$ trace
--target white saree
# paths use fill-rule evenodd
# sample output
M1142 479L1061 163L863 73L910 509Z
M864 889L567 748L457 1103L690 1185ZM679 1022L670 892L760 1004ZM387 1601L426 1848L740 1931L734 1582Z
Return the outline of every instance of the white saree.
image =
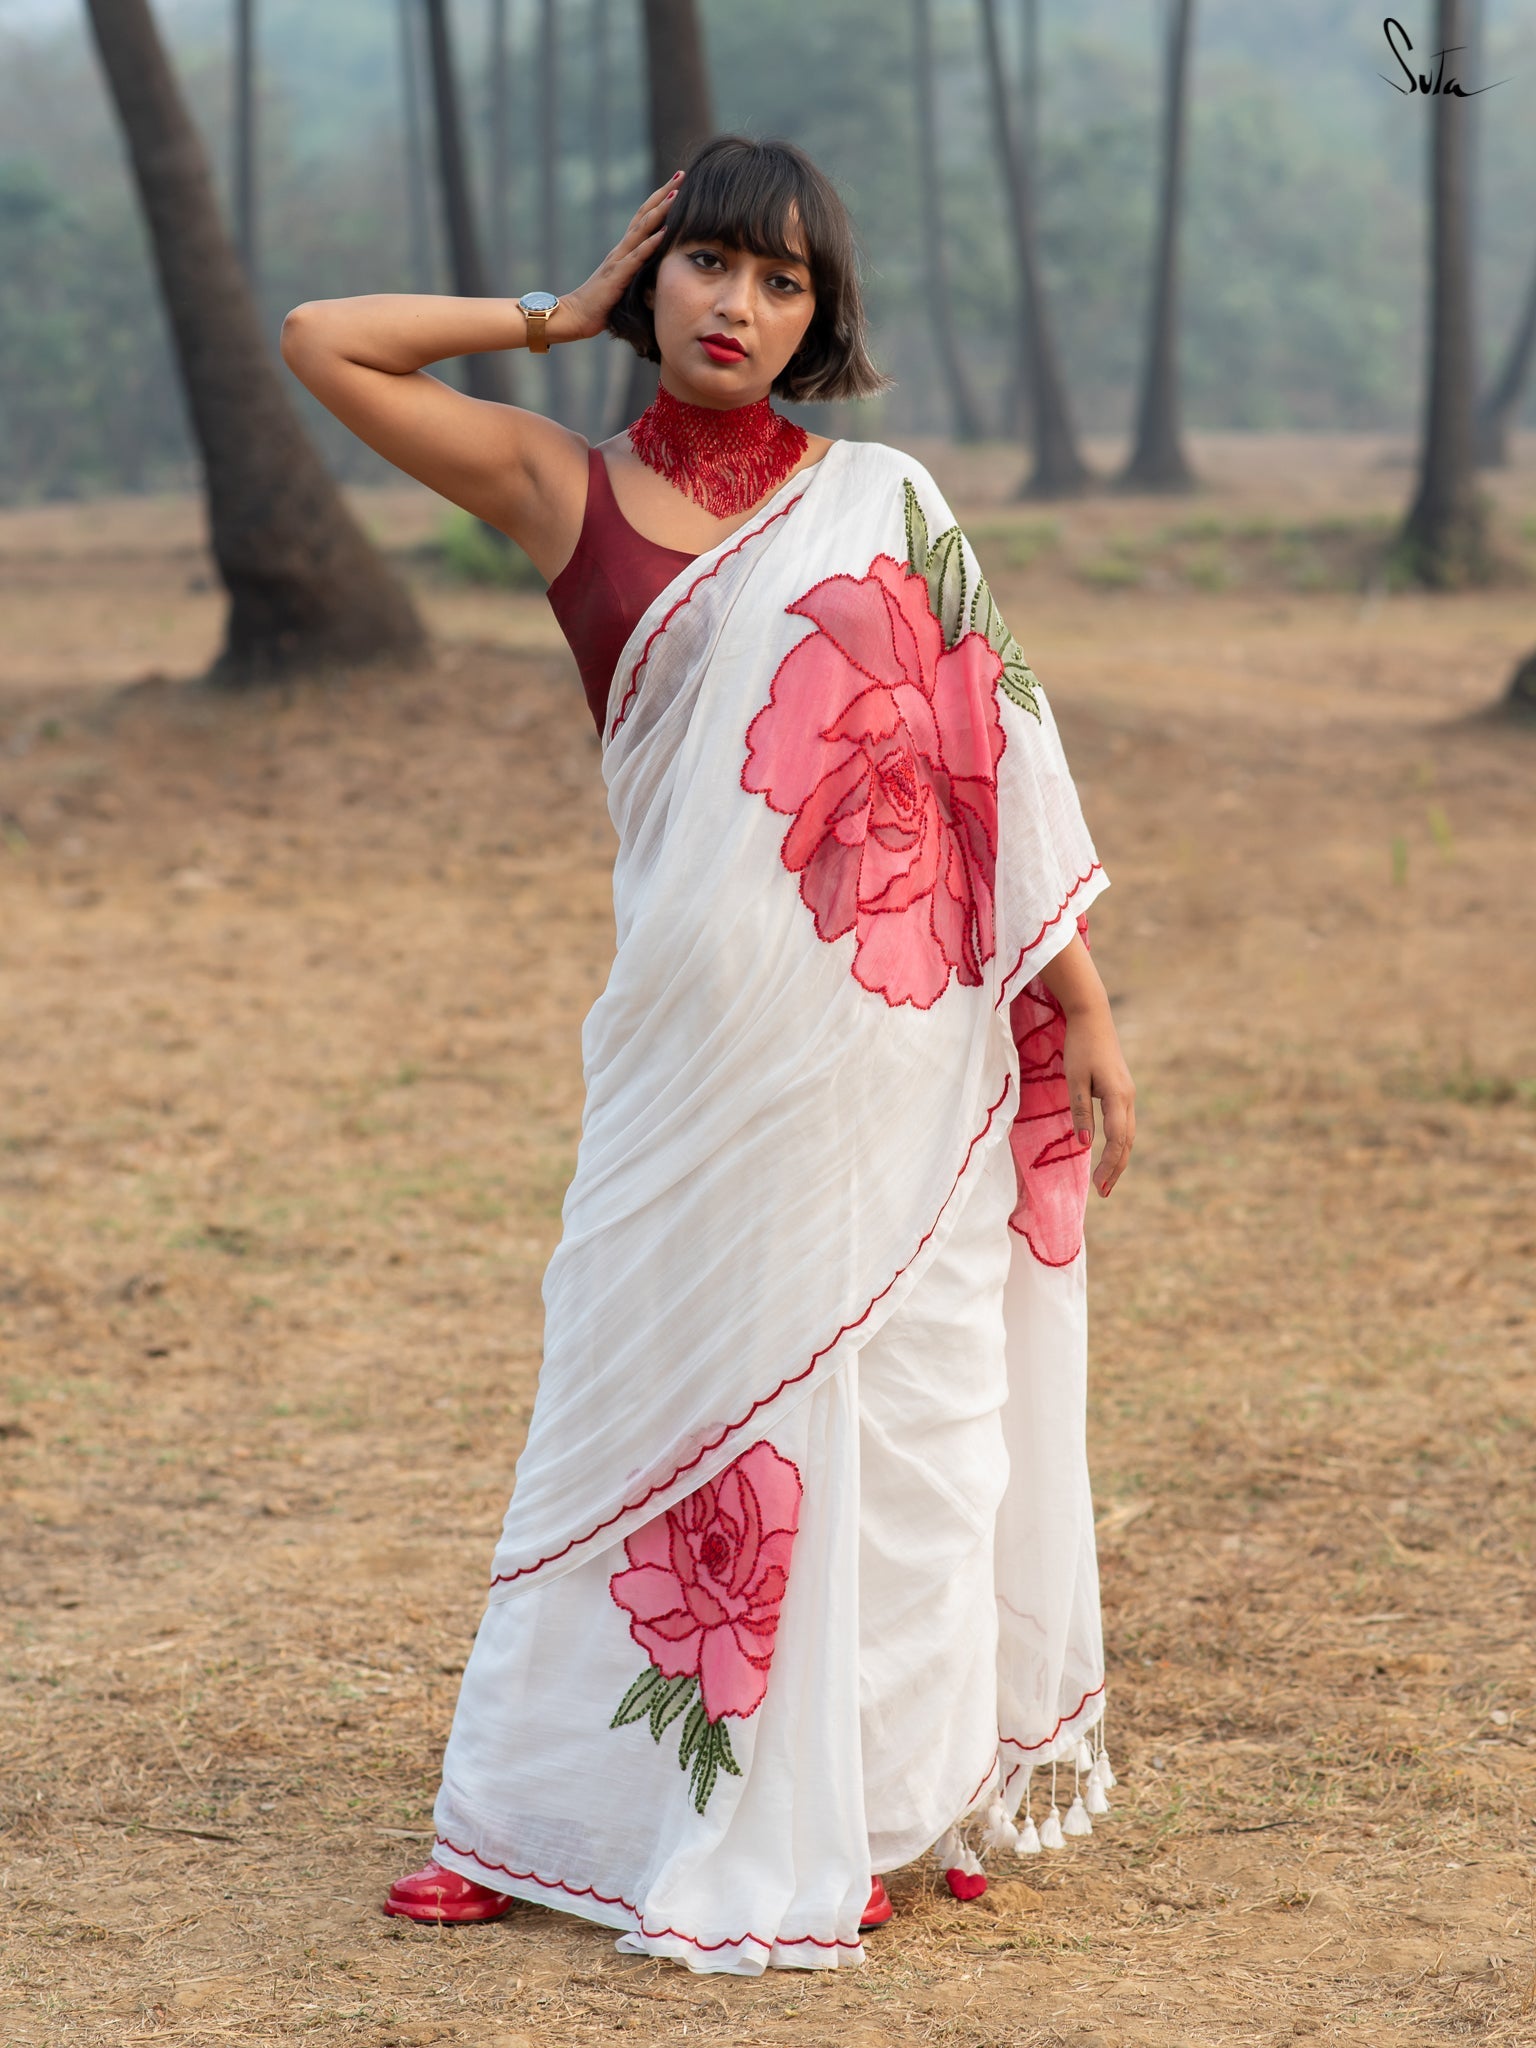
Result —
M1086 1334L1082 1223L1088 1161L1073 1139L1060 1068L1060 1014L1037 978L1104 884L1046 702L931 477L894 448L840 441L658 596L624 648L611 687L602 761L617 835L615 964L583 1031L586 1113L559 1246L545 1275L546 1337L537 1401L444 1761L433 1856L469 1878L621 1929L621 1947L720 1971L857 1963L869 1881L947 1838L946 1861L973 1873L975 1843L951 1827L981 1813L1004 1840L1033 1764L1077 1756L1102 1707L1103 1669L1084 1429Z

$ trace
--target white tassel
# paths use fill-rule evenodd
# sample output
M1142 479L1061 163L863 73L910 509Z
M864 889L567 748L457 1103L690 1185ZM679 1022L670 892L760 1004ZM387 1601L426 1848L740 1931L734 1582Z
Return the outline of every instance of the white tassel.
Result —
M1062 1823L1062 1831L1064 1835L1075 1836L1084 1836L1091 1835L1093 1831L1092 1822L1085 1808L1083 1798L1079 1795L1074 1798Z
M991 1850L1015 1849L1017 1842L1017 1828L1005 1809L1000 1791L987 1809L982 1840L984 1848Z
M1110 1811L1110 1806L1103 1789L1102 1781L1096 1770L1089 1773L1088 1788L1084 1804L1088 1814L1095 1817L1107 1815Z
M1101 1782L1105 1791L1112 1790L1118 1782L1112 1768L1109 1755L1101 1734L1098 1761L1101 1774Z
M1050 1850L1059 1849L1065 1846L1061 1818L1057 1807L1053 1804L1045 1820L1040 1826L1038 1837L1041 1847Z
M1027 1816L1021 1828L1018 1829L1015 1850L1017 1856L1035 1855L1041 1853L1042 1847L1041 1835L1031 1815Z
M935 1844L933 1852L939 1863L945 1869L963 1867L960 1860L966 1852L962 1838L957 1828L951 1826Z
M1094 1761L1093 1755L1086 1737L1078 1737L1075 1754L1075 1767L1080 1772L1087 1772L1092 1769Z

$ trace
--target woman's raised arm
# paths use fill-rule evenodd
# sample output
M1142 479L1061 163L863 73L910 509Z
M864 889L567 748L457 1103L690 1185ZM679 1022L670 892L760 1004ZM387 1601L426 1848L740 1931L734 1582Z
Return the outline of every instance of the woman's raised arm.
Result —
M383 294L307 303L289 312L282 331L283 359L310 391L355 434L402 471L513 537L547 578L556 573L574 550L586 498L586 446L580 436L532 411L470 398L424 372L427 365L454 357L526 346L527 320L514 300ZM552 346L601 334L614 302L660 241L677 178L644 202L616 247L581 288L565 295L547 326Z

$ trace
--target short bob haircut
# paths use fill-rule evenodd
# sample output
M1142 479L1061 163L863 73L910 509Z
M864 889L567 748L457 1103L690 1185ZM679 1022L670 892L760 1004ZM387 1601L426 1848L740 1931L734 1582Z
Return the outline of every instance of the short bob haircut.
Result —
M890 385L871 359L858 275L858 257L851 221L837 190L800 149L788 142L722 134L698 147L684 166L686 174L659 246L630 282L610 313L607 331L630 343L645 360L660 362L653 316L645 301L662 259L677 242L712 242L766 257L791 257L796 217L817 304L802 345L771 386L774 393L791 402L848 400L872 395Z

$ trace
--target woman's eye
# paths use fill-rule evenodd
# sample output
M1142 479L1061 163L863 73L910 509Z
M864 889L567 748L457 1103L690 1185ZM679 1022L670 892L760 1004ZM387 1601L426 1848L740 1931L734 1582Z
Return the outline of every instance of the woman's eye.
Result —
M770 284L774 289L789 293L799 293L804 289L799 280L791 276L783 274L777 274L769 280Z
M706 250L694 251L691 258L695 264L704 267L712 265L722 267L720 259L714 252Z

